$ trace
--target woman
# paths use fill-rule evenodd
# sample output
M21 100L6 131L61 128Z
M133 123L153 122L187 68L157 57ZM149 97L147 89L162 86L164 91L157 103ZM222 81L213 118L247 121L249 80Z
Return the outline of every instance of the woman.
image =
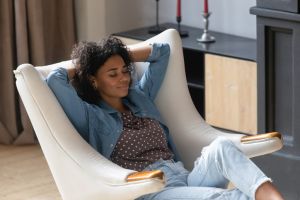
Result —
M147 200L154 199L164 200L169 199L268 199L276 200L283 199L267 177L246 157L242 154L232 142L224 138L218 138L207 147L203 149L202 155L196 160L194 168L191 172L187 171L179 160L174 143L153 102L158 92L164 77L168 63L170 49L168 44L156 44L140 46L125 46L118 38L110 37L100 43L86 42L81 43L74 48L71 56L75 66L68 69L60 68L53 71L47 78L47 82L59 101L70 120L84 139L106 158L123 167L139 171L146 170L161 169L166 177L166 186L161 192L145 195L139 198ZM131 75L134 69L131 62L150 62L150 64L140 81L134 81ZM230 180L237 188L232 190L224 189Z

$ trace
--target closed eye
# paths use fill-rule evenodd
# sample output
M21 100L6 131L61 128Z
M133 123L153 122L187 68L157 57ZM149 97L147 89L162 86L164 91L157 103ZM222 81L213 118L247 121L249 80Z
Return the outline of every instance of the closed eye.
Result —
M108 73L109 76L115 78L113 77L117 77L119 75L118 70L117 68L113 68L109 70ZM129 66L123 66L121 72L121 73L126 74L131 72L132 70L133 72L133 68L130 64Z
M118 75L117 71L116 70L112 70L108 72L108 75L111 77L117 77Z

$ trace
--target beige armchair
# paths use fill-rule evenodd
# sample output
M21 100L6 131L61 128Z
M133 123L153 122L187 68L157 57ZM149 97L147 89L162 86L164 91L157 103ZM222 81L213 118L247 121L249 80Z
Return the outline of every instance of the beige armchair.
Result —
M161 172L143 175L137 174L137 178L129 176L134 172L120 167L103 157L82 139L70 122L50 89L45 82L44 79L51 70L62 65L67 66L73 65L70 60L55 64L41 67L35 67L29 64L20 65L14 72L17 80L16 85L29 116L48 164L63 200L95 200L99 199L112 200L132 200L141 195L157 191L164 187L164 183ZM282 142L279 134L275 133L256 136L245 137L241 134L225 133L212 127L205 122L196 110L192 102L188 89L186 80L181 40L176 30L168 30L144 42L152 43L157 42L166 42L170 44L171 52L169 65L165 79L156 99L156 103L172 134L182 160L187 168L192 168L194 160L199 156L202 148L220 135L226 136L233 140L238 147L250 157L262 155L276 151L282 147ZM147 65L143 63L137 63L138 73L141 74Z

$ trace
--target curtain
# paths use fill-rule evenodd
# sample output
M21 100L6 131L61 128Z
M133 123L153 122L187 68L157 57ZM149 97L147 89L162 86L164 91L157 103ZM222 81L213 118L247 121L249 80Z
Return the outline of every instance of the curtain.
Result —
M36 142L33 130L28 117L16 90L13 71L19 64L26 63L30 63L34 65L44 65L53 63L68 59L71 52L72 47L76 41L75 14L74 4L73 0L0 0L0 144L26 144Z

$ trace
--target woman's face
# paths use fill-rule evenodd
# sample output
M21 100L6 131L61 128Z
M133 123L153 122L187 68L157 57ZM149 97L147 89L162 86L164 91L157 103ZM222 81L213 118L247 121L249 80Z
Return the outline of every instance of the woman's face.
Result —
M121 56L117 55L113 55L99 68L95 75L96 76L92 76L92 82L95 87L99 93L102 99L107 102L110 102L124 97L127 96L131 78L130 73Z

